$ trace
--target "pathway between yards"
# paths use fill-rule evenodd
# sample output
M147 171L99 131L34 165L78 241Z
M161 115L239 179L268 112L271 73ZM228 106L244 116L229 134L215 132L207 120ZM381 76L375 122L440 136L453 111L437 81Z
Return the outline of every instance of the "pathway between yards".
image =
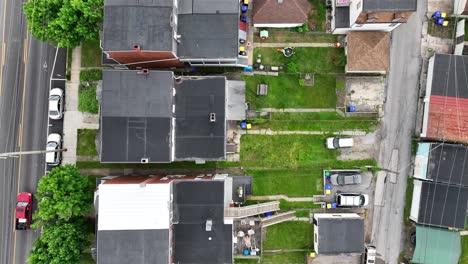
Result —
M295 134L312 135L327 135L331 134L336 135L357 136L364 136L367 134L365 131L359 130L345 130L337 132L330 133L329 131L275 131L268 129L260 129L256 130L255 129L251 130L244 130L240 131L239 136L245 134L250 134L271 135L291 135Z
M256 196L248 195L247 198L249 200L278 200L283 199L290 202L303 202L314 201L313 197L289 197L285 195L276 195L260 196Z
M264 112L298 112L302 113L313 112L336 112L336 109L334 108L262 108L261 111Z
M335 43L254 43L253 46L256 47L334 47Z

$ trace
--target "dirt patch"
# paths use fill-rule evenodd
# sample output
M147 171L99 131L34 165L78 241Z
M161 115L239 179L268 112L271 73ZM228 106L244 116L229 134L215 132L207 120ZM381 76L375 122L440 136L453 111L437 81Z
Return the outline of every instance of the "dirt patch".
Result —
M354 141L353 147L345 149L340 149L340 154L337 159L340 160L354 160L373 159L377 159L379 153L378 149L378 145L380 145L376 136L375 132L359 137L353 137Z

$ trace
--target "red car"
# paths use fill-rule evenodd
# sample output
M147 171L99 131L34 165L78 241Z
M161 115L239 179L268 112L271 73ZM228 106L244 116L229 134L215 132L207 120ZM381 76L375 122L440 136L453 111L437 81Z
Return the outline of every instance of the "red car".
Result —
M15 228L16 226L16 230L25 230L30 228L31 219L32 213L32 201L33 201L31 193L23 192L18 194L15 212L16 223Z

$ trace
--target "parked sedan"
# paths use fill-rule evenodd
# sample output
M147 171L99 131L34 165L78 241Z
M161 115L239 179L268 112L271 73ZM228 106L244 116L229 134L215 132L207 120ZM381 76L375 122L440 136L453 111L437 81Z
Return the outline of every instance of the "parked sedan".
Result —
M52 119L57 120L62 118L63 116L63 90L59 88L54 88L50 90L49 103L49 118Z
M353 193L337 193L336 196L336 205L342 207L362 207L367 205L369 200L369 198L367 194Z
M48 151L61 149L62 141L61 135L56 133L53 133L48 136L46 150ZM47 152L46 155L46 163L50 166L56 166L60 164L61 160L61 152Z
M332 174L330 177L330 181L332 185L349 185L360 184L361 182L361 174Z

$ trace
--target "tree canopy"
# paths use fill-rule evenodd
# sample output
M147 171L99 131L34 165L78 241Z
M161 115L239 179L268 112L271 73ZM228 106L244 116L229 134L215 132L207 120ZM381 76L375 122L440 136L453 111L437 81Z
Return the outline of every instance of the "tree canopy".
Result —
M78 220L71 222L60 220L50 226L45 227L41 233L41 237L35 240L33 248L29 255L27 263L32 264L74 264L79 262L81 251L84 248L89 244L87 229L85 221L82 219L78 219Z
M103 17L103 0L31 0L24 3L24 13L27 19L29 31L37 38L42 41L50 41L62 47L73 47L78 45L85 40L95 40L99 39L99 25L102 21Z
M41 178L38 184L36 197L38 201L38 210L34 217L42 221L48 221L60 219L68 220L74 217L81 217L86 216L91 212L93 204L93 191L95 183L91 177L80 175L79 170L74 166L70 165L66 165L55 168L48 174Z

